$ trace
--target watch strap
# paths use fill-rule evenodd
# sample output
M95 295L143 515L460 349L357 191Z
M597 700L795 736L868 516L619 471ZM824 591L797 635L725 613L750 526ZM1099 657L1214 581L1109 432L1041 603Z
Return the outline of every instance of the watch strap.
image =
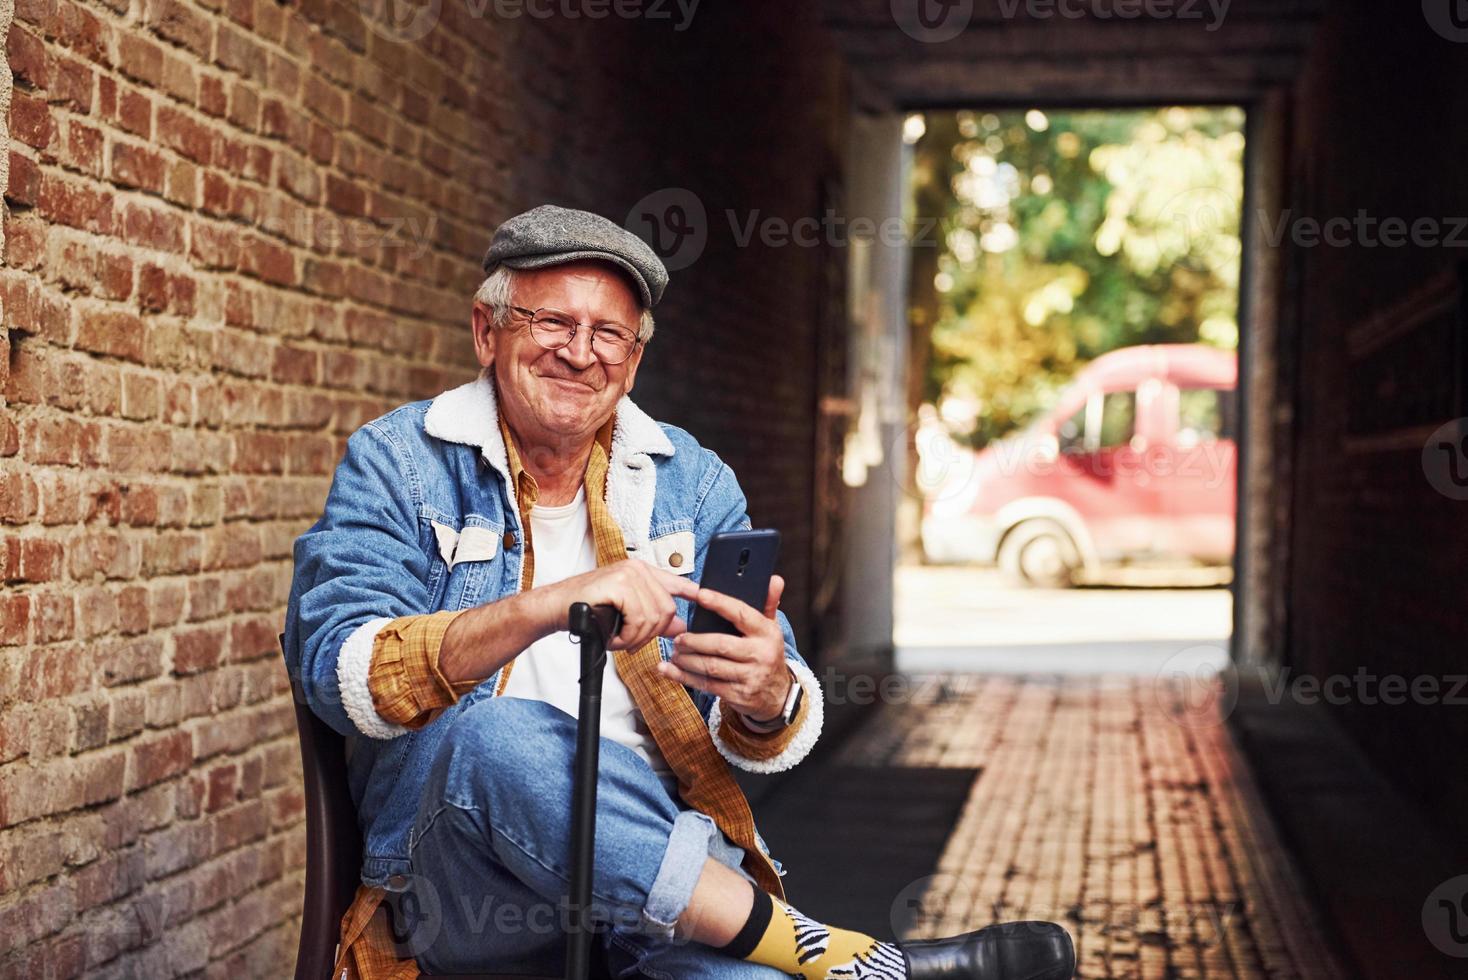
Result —
M803 694L803 688L798 677L787 665L787 671L790 677L791 686L781 713L769 719L753 719L746 717L744 719L749 727L754 728L762 734L767 734L782 729L790 724L798 712Z

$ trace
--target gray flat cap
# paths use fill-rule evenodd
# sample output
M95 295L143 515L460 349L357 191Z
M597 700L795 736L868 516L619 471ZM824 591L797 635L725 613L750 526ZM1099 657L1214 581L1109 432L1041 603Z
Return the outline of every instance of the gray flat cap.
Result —
M578 260L599 259L614 263L626 270L638 285L644 305L650 309L658 302L668 281L668 273L660 258L642 239L608 219L587 211L542 205L506 220L495 232L482 264L488 274L500 263L512 269L537 269Z

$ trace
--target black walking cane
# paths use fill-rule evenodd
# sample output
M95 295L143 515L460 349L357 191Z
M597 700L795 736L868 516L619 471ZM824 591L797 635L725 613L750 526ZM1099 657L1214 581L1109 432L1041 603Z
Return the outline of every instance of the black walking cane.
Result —
M621 629L620 611L613 605L589 605L583 601L570 605L568 630L580 643L580 688L576 747L574 758L572 799L570 895L568 899L567 980L587 980L590 974L592 930L588 918L593 876L602 681L607 656L606 643Z

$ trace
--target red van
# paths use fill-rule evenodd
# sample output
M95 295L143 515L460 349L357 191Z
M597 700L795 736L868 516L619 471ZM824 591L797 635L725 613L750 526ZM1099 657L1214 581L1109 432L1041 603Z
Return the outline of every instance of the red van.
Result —
M1064 389L1054 408L1018 435L996 442L975 454L929 431L919 433L920 485L925 487L921 538L928 561L997 563L1011 579L1024 584L1057 587L1095 576L1104 565L1142 558L1188 558L1209 564L1230 563L1235 544L1237 354L1200 344L1140 346L1120 349L1096 358ZM925 482L922 471L937 471L938 477Z

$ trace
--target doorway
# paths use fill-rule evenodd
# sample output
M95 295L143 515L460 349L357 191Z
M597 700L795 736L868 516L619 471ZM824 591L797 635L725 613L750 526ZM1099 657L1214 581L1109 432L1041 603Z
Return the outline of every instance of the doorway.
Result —
M893 635L897 670L1157 674L1166 670L1215 671L1230 663L1240 450L1239 364L1246 115L1241 107L1224 105L1086 109L1023 107L926 111L905 116L907 212L933 235L912 237L909 252L907 404L910 474L898 499Z

